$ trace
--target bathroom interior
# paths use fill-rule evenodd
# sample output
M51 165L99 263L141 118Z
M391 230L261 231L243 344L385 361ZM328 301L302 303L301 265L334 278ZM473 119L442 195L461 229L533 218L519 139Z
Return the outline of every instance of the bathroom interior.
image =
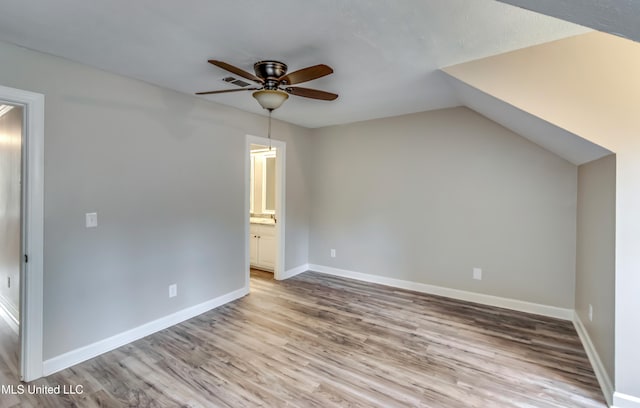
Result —
M250 144L250 229L249 233L250 253L250 267L265 272L274 273L277 248L276 225L277 221L276 214L276 165L277 149L269 146Z

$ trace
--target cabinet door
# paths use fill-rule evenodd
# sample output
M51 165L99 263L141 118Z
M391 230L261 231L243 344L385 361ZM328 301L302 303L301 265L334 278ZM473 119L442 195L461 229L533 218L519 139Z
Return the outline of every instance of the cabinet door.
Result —
M253 234L249 234L250 252L250 264L252 265L256 265L256 267L259 263L258 254L258 238Z
M276 241L275 236L261 235L258 241L258 264L263 267L271 269L275 269L276 247Z

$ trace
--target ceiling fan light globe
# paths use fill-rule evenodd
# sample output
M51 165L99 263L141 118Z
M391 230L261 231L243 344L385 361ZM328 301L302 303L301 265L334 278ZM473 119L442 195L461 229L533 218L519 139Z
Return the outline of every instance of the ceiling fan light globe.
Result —
M264 109L270 110L274 110L280 107L289 97L287 93L283 91L277 90L260 90L253 93L253 96Z

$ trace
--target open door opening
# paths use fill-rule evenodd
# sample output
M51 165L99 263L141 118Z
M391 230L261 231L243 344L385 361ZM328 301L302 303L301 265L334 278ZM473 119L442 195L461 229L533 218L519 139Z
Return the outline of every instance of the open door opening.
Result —
M43 376L43 271L44 173L44 96L36 93L0 86L0 321L0 325L7 330L0 330L0 362L3 366L2 375L10 377L1 379L4 384L13 384L17 381L31 381Z
M285 142L247 135L247 148L246 152L247 164L246 169L247 177L245 177L247 202L246 209L246 232L247 240L246 245L247 285L249 281L251 268L272 274L275 279L282 279L284 264L284 239L285 201L284 197L285 185L284 169L285 157Z
M20 310L22 255L22 173L24 110L22 106L4 103L0 105L0 358L5 372L11 373L13 378L7 380L19 379L20 374Z

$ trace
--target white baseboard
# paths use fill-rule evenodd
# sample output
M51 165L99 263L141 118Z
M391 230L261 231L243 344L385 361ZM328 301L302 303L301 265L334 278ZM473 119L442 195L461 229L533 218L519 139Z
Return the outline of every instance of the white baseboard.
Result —
M15 333L19 333L19 321L18 317L19 313L16 307L4 297L0 295L0 318L3 318Z
M249 293L249 288L248 286L188 308L179 311L97 342L71 351L47 360L43 362L43 374L47 376L64 369L80 363L154 333L172 326L206 312L227 303L242 297Z
M0 296L0 307L4 309L11 317L17 324L19 320L19 318L18 320L19 312L18 307L5 297L1 295Z
M613 397L613 408L640 408L640 398L622 393L618 392L614 392Z
M288 270L283 273L279 278L279 280L282 280L287 279L309 270L309 264L303 264Z
M582 343L603 393L608 405L613 406L613 398L614 392L613 385L607 372L606 371L597 351L594 346L586 329L577 313L574 313L573 324Z
M321 265L309 264L309 270L336 276L344 277L399 288L461 300L519 311L567 320L573 320L574 313L573 309L568 309L534 303L461 290L397 279L351 271Z

